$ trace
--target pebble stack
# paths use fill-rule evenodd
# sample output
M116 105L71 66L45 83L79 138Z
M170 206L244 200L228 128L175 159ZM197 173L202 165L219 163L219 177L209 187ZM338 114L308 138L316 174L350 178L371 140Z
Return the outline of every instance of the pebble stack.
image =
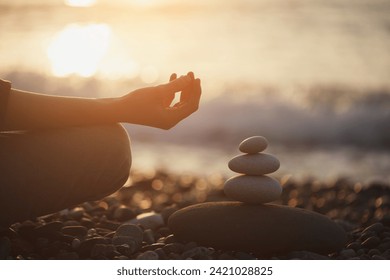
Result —
M227 180L224 185L224 194L234 201L227 201L207 202L189 206L181 209L171 215L168 221L168 225L178 240L187 241L194 241L205 246L226 250L240 251L244 250L253 253L258 256L271 256L275 254L283 254L295 251L308 251L320 254L328 254L336 251L343 247L347 239L345 231L339 226L327 217L314 212L303 209L269 203L280 198L282 189L278 181L266 175L276 171L280 166L279 160L272 155L262 152L268 147L268 142L263 136L253 136L242 141L239 146L239 150L244 154L235 157L229 161L228 165L231 170L241 174Z
M253 136L242 141L239 146L239 150L244 154L235 157L229 161L228 166L232 171L242 174L231 178L226 181L224 187L224 192L228 198L250 204L262 204L274 201L278 199L282 193L282 189L278 181L266 175L265 175L276 171L280 168L280 163L278 159L272 155L262 152L268 147L268 142L263 136Z

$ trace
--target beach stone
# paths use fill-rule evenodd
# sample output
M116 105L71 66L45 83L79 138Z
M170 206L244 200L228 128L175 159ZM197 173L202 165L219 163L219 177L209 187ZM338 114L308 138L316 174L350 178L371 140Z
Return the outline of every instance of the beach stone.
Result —
M365 228L362 233L373 232L379 233L385 229L384 225L381 223L375 223Z
M117 256L121 255L117 250L116 252L116 247L112 244L97 244L92 248L91 253L91 257L97 259L111 259Z
M116 231L114 237L121 236L131 236L138 240L140 242L142 242L143 236L143 232L141 228L135 225L129 224L122 224Z
M166 237L165 238L165 243L172 243L177 242L176 237L172 234L171 234Z
M352 242L348 244L346 248L349 249L355 250L356 251L360 249L361 247L361 243L359 242Z
M270 202L278 199L282 192L282 188L277 180L267 176L256 176L240 175L231 178L226 181L224 185L224 191L227 197L236 200L247 203L258 204Z
M154 233L151 229L146 229L143 234L143 238L144 242L146 242L148 244L153 244L155 242Z
M367 231L369 232L362 232L360 238L363 241L367 240L368 238L376 236L376 233L371 231Z
M114 219L119 221L122 222L132 219L136 217L136 213L132 210L124 206L123 206L116 208L113 217L114 215Z
M211 202L194 205L184 208L174 213L169 219L168 224L172 231L179 240L186 241L194 241L203 246L209 246L220 249L251 252L260 255L268 256L277 253L285 253L304 250L322 254L327 254L337 251L343 247L347 240L346 233L341 227L325 216L303 209L271 204L263 205L254 205L237 202Z
M309 260L326 260L330 259L326 256L318 254L313 252L307 251L293 251L295 252L291 252L288 256L288 258L292 259Z
M373 255L372 258L372 260L386 260L386 258L382 256L378 255Z
M112 239L112 243L115 245L122 245L126 244L130 246L133 252L134 252L140 249L142 245L143 237L144 234L142 229L139 227L135 225L129 224L123 224L117 229Z
M186 243L183 250L186 251L190 250L196 247L198 247L198 244L195 242L191 241L187 243Z
M162 248L158 248L154 250L158 255L158 256L160 260L164 260L168 258L167 254L165 252Z
M95 226L95 224L91 219L87 218L82 218L80 222L80 226L81 225L89 229L90 228L96 227ZM78 224L74 224L72 225L76 225Z
M380 250L376 249L372 249L368 251L368 255L371 257L375 255L381 255L381 254Z
M148 213L143 213L139 215L134 219L130 220L131 221L124 223L127 224L138 224L144 227L142 228L155 230L165 225L162 215L154 212L146 212Z
M126 244L122 244L124 245L115 245L117 251L121 254L127 256L131 256L129 255L133 254L133 248L132 248L128 245Z
M74 249L78 249L79 248L81 243L80 239L76 238L74 239L73 239L71 243L71 247Z
M69 219L79 220L84 216L85 210L81 207L76 207L74 208L68 212L68 215L67 215Z
M390 249L390 242L386 242L382 243L377 247L379 250L384 252L385 251Z
M196 247L192 249L188 250L183 253L182 254L183 259L204 259L213 253L212 252L209 248L208 248L200 246L201 247Z
M88 236L93 236L97 235L97 233L96 228L92 228L88 230L87 233Z
M96 234L102 236L107 237L111 237L112 239L113 235L114 237L115 231L112 231L108 229L102 228L96 228L95 231L96 229Z
M373 248L378 245L380 244L380 239L378 238L379 237L373 236L366 239L366 240L361 243L362 247L369 248Z
M118 246L123 245L127 245L132 248L133 252L137 251L140 247L139 243L136 242L132 237L124 236L118 236L112 238L112 242L113 244Z
M148 251L153 251L159 248L163 248L166 244L162 243L152 243L154 244L149 244L142 247L141 251L143 252Z
M45 237L51 239L58 239L60 235L60 233L59 232L62 226L62 222L58 222L54 221L56 222L51 222L43 225L37 226L34 230L34 234L32 234L36 237Z
M166 221L163 227L159 227L155 232L159 237L167 236L171 234L170 229L166 226L167 222L168 221Z
M61 229L62 233L68 235L76 237L83 237L87 235L88 230L86 227L82 226L66 226Z
M113 221L108 221L109 220L105 221L100 221L96 226L100 228L104 228L112 231L116 231L121 224Z
M261 152L267 148L268 144L268 143L267 139L261 136L252 136L242 141L239 146L239 150L244 153L253 154Z
M171 206L165 207L161 212L161 214L165 223L168 221L169 216L179 209L176 204Z
M54 232L58 232L63 227L63 223L58 221L54 221L43 225L39 226L35 228L35 233L36 231L37 235L43 235L50 234Z
M61 242L68 243L66 244L71 244L75 237L73 236L68 235L64 234L59 234L59 236L57 240Z
M234 255L234 257L240 260L254 260L257 258L253 256L252 255L245 252L236 252Z
M355 250L351 249L345 249L341 251L340 254L341 257L349 259L355 257L356 257L356 253Z
M272 155L264 153L259 153L257 154L249 154L239 155L233 158L229 161L228 166L232 171L243 174L257 176L274 172L279 169L280 163L278 159Z
M155 252L153 251L147 251L145 252L144 252L139 255L138 255L136 259L139 260L157 260L159 259L159 255Z
M181 243L176 242L174 243L170 243L165 245L163 249L167 254L172 253L174 253L181 254L184 250L185 245Z
M63 226L77 226L81 225L81 223L77 221L73 220L68 220L64 222L63 221Z
M93 247L97 244L108 244L109 241L106 239L102 237L94 237L85 240L81 242L78 248L78 252L81 258L85 258L90 257L90 254Z

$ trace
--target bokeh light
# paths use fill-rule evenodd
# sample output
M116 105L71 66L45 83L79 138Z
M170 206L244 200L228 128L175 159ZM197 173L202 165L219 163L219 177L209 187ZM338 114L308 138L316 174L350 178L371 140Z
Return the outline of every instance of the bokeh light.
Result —
M79 24L70 24L57 34L52 40L47 50L47 54L49 58L52 68L52 73L56 76L62 77L74 74L84 77L89 77L93 75L97 72L100 63L107 51L109 45L111 30L109 26L105 24L89 24L85 25Z

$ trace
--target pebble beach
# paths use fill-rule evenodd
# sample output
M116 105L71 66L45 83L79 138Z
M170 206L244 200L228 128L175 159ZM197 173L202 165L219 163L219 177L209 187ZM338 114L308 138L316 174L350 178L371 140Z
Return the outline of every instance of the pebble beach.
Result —
M169 260L201 259L205 260L252 259L264 259L343 260L347 259L358 260L390 260L390 185L382 182L361 183L342 178L332 181L323 181L310 178L299 180L287 176L278 178L283 188L282 197L273 203L316 212L326 216L335 222L345 230L348 240L341 250L324 255L308 251L293 251L282 255L276 254L264 256L248 251L226 251L198 244L192 240L178 241L168 226L168 218L176 211L187 206L205 202L224 201L228 200L223 191L223 185L226 179L220 173L205 177L182 174L174 174L160 170L147 174L134 171L129 184L110 196L98 201L87 202L65 210L32 220L16 223L0 234L0 259L36 259L40 260L59 259L77 260L82 259L113 259Z
M133 162L138 164L127 184L115 193L98 201L89 201L49 215L13 224L8 230L0 230L0 259L17 260L197 260L262 259L281 260L292 259L315 260L390 260L390 145L388 127L390 116L389 43L389 1L378 0L308 1L254 0L206 1L124 1L120 0L102 1L2 0L0 12L0 28L3 44L0 44L1 78L12 81L13 88L62 96L105 98L117 97L133 89L165 82L172 72L183 73L194 71L202 80L203 102L199 112L168 133L132 124L126 127L132 138ZM259 204L285 206L291 212L312 212L329 218L331 223L345 231L346 243L339 249L323 248L326 254L309 250L291 250L287 252L242 250L228 250L181 238L168 226L177 211L194 205L235 200L251 203L253 198ZM266 180L269 197L262 202L251 193L243 198L242 191L229 184L224 193L224 185L230 176L225 173L227 160L236 152L235 145L245 137L257 134L266 135L272 142L270 152L280 159L281 167L268 157L266 167L273 166L270 170L250 170L233 160L233 172L258 178L232 179L244 187L255 181L264 183L264 173L278 181ZM331 241L334 237L315 225L317 235L304 224L293 231L283 230L280 238L291 244L294 231L314 236L326 235ZM250 213L243 220L251 222L260 230L263 225ZM295 243L305 244L310 242L296 233ZM220 235L232 236L231 231L222 228ZM259 153L261 149L247 149L243 153Z

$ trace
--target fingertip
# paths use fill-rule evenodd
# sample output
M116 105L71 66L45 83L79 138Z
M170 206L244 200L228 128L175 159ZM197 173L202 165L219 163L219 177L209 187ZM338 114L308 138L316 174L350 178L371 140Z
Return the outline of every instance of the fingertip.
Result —
M187 77L188 75L191 79L195 79L194 73L191 71L187 73Z
M185 75L180 77L184 80L182 81L189 82L190 82L194 79L192 77L188 75Z
M182 76L179 76L181 77L177 78L174 75L175 79L170 80L170 82L161 86L165 87L168 91L175 91L173 92L181 91L184 89L191 83L192 79L186 75Z
M176 73L172 73L170 76L170 77L169 81L173 81L174 80L177 78L177 74Z
M201 84L201 80L200 79L196 79L195 82L196 92L197 92L199 97L198 97L200 100L200 96L202 92Z

